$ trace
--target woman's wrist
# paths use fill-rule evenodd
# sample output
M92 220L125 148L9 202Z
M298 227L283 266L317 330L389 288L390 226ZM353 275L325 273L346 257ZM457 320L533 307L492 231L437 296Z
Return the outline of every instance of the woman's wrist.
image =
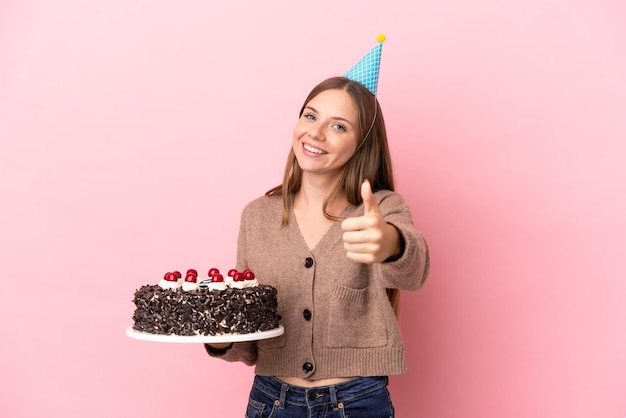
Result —
M393 224L387 223L386 225L390 232L391 240L390 250L390 254L383 262L395 261L402 257L405 247L405 243L402 235L400 232Z

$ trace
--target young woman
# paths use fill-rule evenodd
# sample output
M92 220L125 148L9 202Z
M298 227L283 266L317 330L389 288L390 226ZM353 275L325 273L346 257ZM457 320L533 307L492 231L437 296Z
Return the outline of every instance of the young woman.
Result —
M246 417L393 417L393 408L387 389L387 375L405 373L403 346L395 314L398 289L417 290L424 282L428 273L429 259L426 241L414 228L408 206L394 188L391 163L382 112L374 95L362 84L343 77L326 79L313 89L305 101L296 125L282 184L247 205L242 214L238 245L237 269L251 268L261 282L277 287L279 310L285 331L281 337L254 342L205 346L210 355L257 366Z

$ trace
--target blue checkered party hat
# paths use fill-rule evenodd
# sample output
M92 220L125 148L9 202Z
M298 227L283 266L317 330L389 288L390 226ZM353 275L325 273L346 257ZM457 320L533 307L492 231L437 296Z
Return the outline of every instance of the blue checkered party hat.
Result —
M366 55L344 74L345 77L362 84L371 92L375 95L377 94L378 80L380 64L380 60L382 51L382 44L386 38L384 34L379 34L377 37L378 44Z

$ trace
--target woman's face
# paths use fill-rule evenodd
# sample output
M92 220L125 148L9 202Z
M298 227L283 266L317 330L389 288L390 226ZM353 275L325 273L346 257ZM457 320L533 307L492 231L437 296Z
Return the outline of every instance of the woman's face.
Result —
M357 148L358 137L357 111L354 101L346 91L338 89L332 89L321 92L307 103L294 129L293 144L293 151L300 167L304 173L335 177L339 176L344 166Z

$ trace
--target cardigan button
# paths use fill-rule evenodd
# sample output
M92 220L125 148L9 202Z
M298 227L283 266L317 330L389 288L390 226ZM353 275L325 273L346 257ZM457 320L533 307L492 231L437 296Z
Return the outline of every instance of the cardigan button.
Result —
M314 367L312 363L308 362L305 362L302 367L302 368L305 373L309 373L313 371Z
M310 310L308 309L304 309L303 314L303 316L306 321L310 321L312 317L312 314Z
M308 256L305 260L304 266L307 268L311 268L312 267L314 263L313 258L309 257Z

